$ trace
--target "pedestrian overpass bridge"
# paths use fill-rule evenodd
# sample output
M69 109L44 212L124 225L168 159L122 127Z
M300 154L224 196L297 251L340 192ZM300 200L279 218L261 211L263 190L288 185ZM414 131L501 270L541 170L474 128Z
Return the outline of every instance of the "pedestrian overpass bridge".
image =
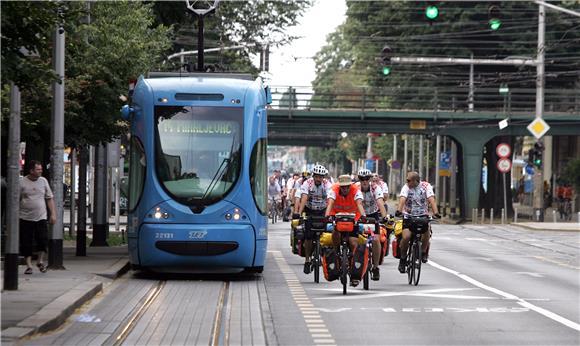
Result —
M445 94L421 94L419 89L415 94L402 93L397 91L372 93L363 88L356 90L318 92L290 87L272 87L273 102L268 112L269 145L298 145L334 147L342 132L432 135L448 136L458 144L460 155L459 161L462 180L461 210L464 216L466 211L478 207L480 187L472 182L480 181L483 148L488 141L497 136L530 136L527 126L535 119L535 89L515 89L507 95L499 95L496 90L477 90L473 99L461 90ZM545 135L580 135L580 90L546 90L543 120L551 127ZM498 123L505 119L509 125L501 130Z

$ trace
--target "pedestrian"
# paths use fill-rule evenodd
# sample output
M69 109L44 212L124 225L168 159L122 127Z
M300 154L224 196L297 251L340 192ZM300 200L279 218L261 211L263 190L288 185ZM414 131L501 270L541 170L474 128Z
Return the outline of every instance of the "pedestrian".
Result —
M53 198L53 194L46 178L42 177L43 168L41 163L32 159L27 165L28 170L28 174L20 180L20 230L21 254L25 257L27 268L23 274L32 274L32 258L33 252L38 252L37 267L43 274L47 271L46 267L43 263L45 253L47 252L48 242L48 229L47 222L53 225L56 221L56 210ZM48 219L48 211L51 215Z

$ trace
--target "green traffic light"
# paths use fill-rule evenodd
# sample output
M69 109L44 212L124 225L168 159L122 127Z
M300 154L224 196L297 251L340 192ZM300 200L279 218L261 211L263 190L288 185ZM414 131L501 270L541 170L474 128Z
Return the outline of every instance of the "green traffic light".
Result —
M429 20L433 20L437 18L439 14L438 6L430 5L426 7L425 11L425 15Z
M391 72L391 67L387 66L384 66L382 70L382 72L384 76L388 76Z
M496 31L494 30L498 30L501 26L502 23L501 20L497 19L491 19L489 22L490 29Z

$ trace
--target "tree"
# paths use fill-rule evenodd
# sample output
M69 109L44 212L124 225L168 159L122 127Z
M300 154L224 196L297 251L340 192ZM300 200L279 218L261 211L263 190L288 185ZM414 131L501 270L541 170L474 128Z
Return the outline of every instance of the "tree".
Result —
M205 43L205 48L227 47L242 44L247 45L246 49L231 51L221 51L205 54L206 65L213 65L222 70L251 73L257 75L258 69L251 64L250 54L259 54L262 45L268 44L272 47L282 46L297 38L286 33L287 29L297 24L300 17L312 4L313 0L301 1L286 0L274 1L248 0L250 1L221 1L214 14L207 16L204 21ZM158 23L174 27L173 51L197 49L197 21L194 14L187 9L184 2L157 1L153 3ZM176 68L179 62L175 61L170 66Z
M576 191L580 191L580 159L571 159L567 164L564 169L563 177L565 181L566 181L573 185Z

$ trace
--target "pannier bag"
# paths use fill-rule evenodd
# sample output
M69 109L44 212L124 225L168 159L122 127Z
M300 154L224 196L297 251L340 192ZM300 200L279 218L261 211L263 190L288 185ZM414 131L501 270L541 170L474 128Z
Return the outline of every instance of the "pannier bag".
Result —
M368 266L369 252L367 245L358 245L355 249L351 261L350 270L350 274L351 280L361 280L363 276L366 272Z
M304 251L304 230L303 225L299 225L297 226L292 228L291 237L291 243L292 253L294 254L298 254L299 256L304 257L305 256Z
M339 258L334 248L323 248L322 264L324 276L327 281L334 281L340 277L340 263Z
M381 252L379 262L379 264L382 264L385 256L388 255L389 245L387 240L389 239L387 229L382 225L380 225L380 234Z
M333 246L332 235L332 233L326 232L322 232L320 236L320 245L323 246L329 247Z
M397 258L398 260L400 257L400 250L399 245L401 238L401 236L395 236L392 241L392 251L393 257Z

